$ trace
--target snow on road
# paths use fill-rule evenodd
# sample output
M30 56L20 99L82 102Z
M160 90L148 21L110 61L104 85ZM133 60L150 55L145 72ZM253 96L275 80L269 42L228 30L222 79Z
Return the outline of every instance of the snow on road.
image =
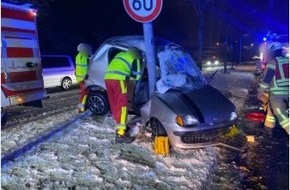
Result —
M153 153L152 147L152 143L144 138L139 138L131 144L114 144L115 132L113 120L109 117L100 117L90 116L83 120L79 120L49 140L44 142L22 156L2 167L1 182L2 189L12 190L25 189L78 189L82 190L89 189L189 189L202 189L217 164L219 148L211 147L195 150L182 150L176 148L172 149L169 157L158 156ZM211 84L225 92L230 92L230 99L234 102L237 107L238 111L243 108L244 98L250 85L248 79L252 77L250 73L234 71L230 74L226 74L218 73ZM38 130L32 130L28 127L41 129L52 124L56 124L68 117L73 117L76 113L74 111L64 114L60 114L38 121L31 122L22 128L18 128L8 133L2 133L2 146L7 147L1 150L9 149L11 145L4 145L10 138L15 139L12 144L16 144L23 138L25 133L36 134ZM229 89L240 89L238 91Z
M50 140L42 144L33 150L2 168L2 189L23 189L27 188L36 189L59 189L73 187L77 189L201 189L216 162L217 148L209 148L197 150L189 150L185 151L177 149L173 150L170 157L165 157L154 155L151 142L138 140L131 144L120 145L114 143L115 131L112 118L96 117L92 116L88 118L75 123L65 130Z

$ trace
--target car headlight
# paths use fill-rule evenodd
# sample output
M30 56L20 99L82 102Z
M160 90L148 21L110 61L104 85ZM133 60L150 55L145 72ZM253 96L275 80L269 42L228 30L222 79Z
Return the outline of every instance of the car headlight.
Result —
M216 60L214 63L216 65L220 64L218 63L220 62Z
M237 117L237 116L236 112L232 112L230 116L230 120L232 121L236 119Z
M188 126L197 125L199 122L194 116L190 115L178 115L176 118L176 123L180 126L185 127L183 126Z
M211 62L209 61L207 61L207 65L211 65Z

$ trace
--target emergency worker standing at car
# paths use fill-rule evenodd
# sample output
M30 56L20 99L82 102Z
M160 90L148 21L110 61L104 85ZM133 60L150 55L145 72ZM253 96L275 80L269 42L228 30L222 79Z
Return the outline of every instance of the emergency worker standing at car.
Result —
M80 86L81 93L80 94L78 107L79 111L79 113L84 112L86 99L88 94L88 92L85 88L84 84L84 80L87 74L89 61L89 56L91 56L92 52L92 47L88 44L82 43L77 46L77 51L79 52L76 57L75 59L76 67L75 73L76 79L79 82Z
M113 58L108 67L104 77L107 90L108 97L112 113L116 123L116 136L115 143L130 143L134 141L136 137L131 137L128 133L126 125L127 115L127 83L129 79L140 80L140 68L141 52L137 48L133 47L128 50L129 51L119 53Z
M267 51L268 56L267 60L267 64L262 76L262 80L259 87L258 92L258 97L262 102L267 102L267 95L269 100L267 114L265 121L265 126L271 129L275 127L276 118L284 130L289 134L289 117L287 113L287 104L284 102L289 99L289 58L284 56L283 56L282 52L283 48L281 43L277 42L269 42L267 45Z

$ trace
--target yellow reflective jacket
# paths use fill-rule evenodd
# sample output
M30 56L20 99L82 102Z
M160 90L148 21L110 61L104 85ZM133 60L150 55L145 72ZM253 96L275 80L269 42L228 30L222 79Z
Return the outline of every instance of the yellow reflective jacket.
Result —
M80 52L79 52L76 57L75 59L76 67L75 73L76 79L79 82L83 81L87 73L88 69L88 55L86 53Z
M289 94L289 59L290 58L281 56L271 60L267 63L263 76L262 81L260 85L261 88L269 91L270 93L275 94Z
M117 54L110 63L105 74L105 75L104 79L119 80L125 80L130 78L131 79L139 80L141 76L140 69L140 61L137 57L136 59L133 54L129 52L121 52Z

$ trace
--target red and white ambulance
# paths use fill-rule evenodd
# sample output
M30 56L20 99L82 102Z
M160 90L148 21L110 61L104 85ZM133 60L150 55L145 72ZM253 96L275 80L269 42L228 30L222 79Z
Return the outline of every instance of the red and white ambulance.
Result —
M43 84L42 69L40 57L40 53L36 23L36 10L30 8L31 4L27 4L19 5L1 2L1 112L1 120L3 123L3 108L13 105L28 105L42 107L42 103L41 101L46 95Z

